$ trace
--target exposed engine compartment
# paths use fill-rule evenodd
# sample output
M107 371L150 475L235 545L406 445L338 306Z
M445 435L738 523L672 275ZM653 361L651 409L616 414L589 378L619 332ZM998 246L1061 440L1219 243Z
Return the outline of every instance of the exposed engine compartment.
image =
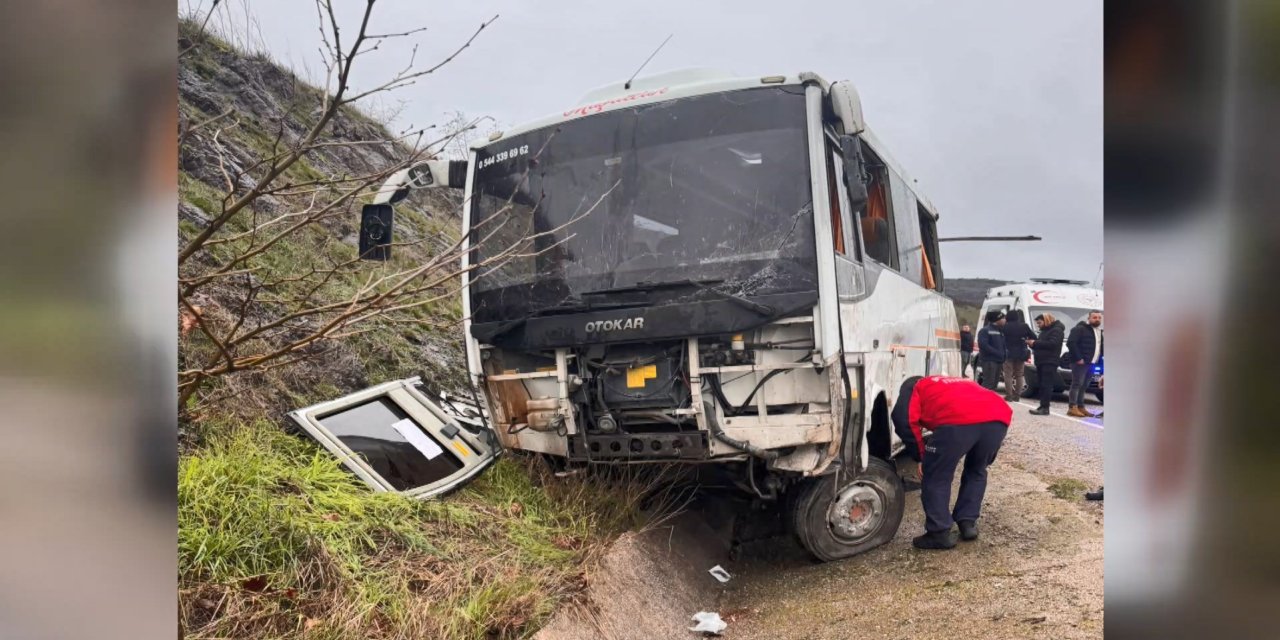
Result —
M491 395L496 401L495 424L513 447L547 451L573 461L614 462L708 459L714 457L763 457L770 461L795 449L792 445L808 442L816 427L829 434L828 387L814 352L811 323L774 324L743 334L648 342L601 344L531 353L488 347L480 354ZM765 433L774 433L771 453L743 442Z

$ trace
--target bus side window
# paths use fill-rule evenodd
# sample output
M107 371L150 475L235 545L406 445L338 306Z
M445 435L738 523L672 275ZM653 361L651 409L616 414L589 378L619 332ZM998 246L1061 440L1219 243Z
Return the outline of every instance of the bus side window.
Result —
M941 264L936 221L934 215L917 200L918 213L922 242L922 284L925 288L943 291L943 277Z
M836 252L852 260L860 261L860 252L853 232L852 215L847 192L843 187L844 183L843 173L844 169L839 150L828 142L827 148L828 154L827 171L828 175L829 199L832 220L833 238Z
M867 161L869 179L867 204L859 213L859 227L867 256L893 269L897 269L896 235L888 198L888 173L883 163L865 143L862 151Z

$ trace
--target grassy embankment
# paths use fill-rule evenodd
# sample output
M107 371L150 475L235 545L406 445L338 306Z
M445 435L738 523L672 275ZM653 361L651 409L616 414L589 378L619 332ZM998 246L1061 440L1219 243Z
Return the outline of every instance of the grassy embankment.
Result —
M503 460L472 485L440 501L413 501L389 494L375 494L347 473L331 455L267 421L230 429L227 435L211 436L199 450L181 459L179 475L179 544L181 612L189 637L363 637L473 638L521 636L540 625L558 602L582 589L584 562L617 534L640 523L637 506L639 487L623 483L607 487L588 480L550 478L535 461Z
M445 388L455 388L462 375L457 333L461 312L454 296L417 310L419 322L368 322L359 333L327 344L298 365L221 377L190 403L183 425L178 485L180 615L186 637L425 638L519 637L537 628L559 602L581 591L589 559L618 534L641 524L638 483L550 477L540 465L517 459L502 460L477 481L446 499L422 502L371 492L311 441L285 431L283 411L392 379L422 374ZM429 194L407 200L397 211L398 248L390 265L363 264L340 274L312 292L289 276L350 261L356 250L352 241L359 202L285 239L250 261L254 276L221 278L195 301L211 319L236 310L247 286L276 283L260 292L248 323L262 322L286 312L302 294L320 302L345 300L377 269L398 269L427 257L457 237L456 202ZM213 37L180 61L180 110L194 123L234 108L216 142L230 160L248 161L270 153L279 121L304 127L317 92L261 56L247 56ZM180 218L178 243L185 245L220 208L222 176L208 129L185 144L179 163ZM361 154L322 153L293 165L283 178L298 184L336 175L358 175L372 152L361 146ZM251 236L216 244L181 267L183 277L207 271L247 249ZM252 219L306 206L283 197L245 210L220 233L229 237L249 229ZM180 367L199 366L217 347L193 329L180 337ZM379 125L352 108L336 124L349 139L387 134Z

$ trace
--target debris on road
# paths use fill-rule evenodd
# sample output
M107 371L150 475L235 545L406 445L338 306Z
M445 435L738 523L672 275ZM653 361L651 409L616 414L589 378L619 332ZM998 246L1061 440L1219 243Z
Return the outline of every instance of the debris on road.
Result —
M723 621L718 613L712 612L698 612L691 617L698 625L689 628L690 631L699 632L706 634L718 636L727 628L727 624Z
M732 576L720 565L717 565L709 569L709 573L718 581L723 584L729 582Z

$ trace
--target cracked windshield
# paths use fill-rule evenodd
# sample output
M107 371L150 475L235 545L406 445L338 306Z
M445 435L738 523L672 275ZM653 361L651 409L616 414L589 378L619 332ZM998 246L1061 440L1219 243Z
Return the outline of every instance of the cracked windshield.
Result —
M477 260L486 262L473 285L474 321L490 322L603 304L593 293L635 292L637 304L662 304L714 292L749 298L817 289L805 129L805 100L800 87L772 87L699 96L591 116L504 139L478 152L472 214Z

